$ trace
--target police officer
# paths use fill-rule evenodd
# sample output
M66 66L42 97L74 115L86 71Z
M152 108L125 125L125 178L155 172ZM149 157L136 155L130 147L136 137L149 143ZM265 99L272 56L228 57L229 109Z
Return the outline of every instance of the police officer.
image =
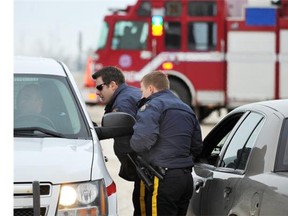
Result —
M155 71L144 76L141 82L142 99L139 102L139 109L136 118L136 122L133 128L134 132L131 138L130 143L131 147L137 154L141 155L143 159L153 167L163 172L164 177L162 180L156 176L152 176L154 184L151 191L147 191L141 182L140 188L142 187L139 200L143 201L141 204L142 215L161 215L165 216L169 215L186 215L187 210L193 191L193 181L191 173L193 165L193 158L197 157L202 151L202 138L200 125L195 114L189 106L184 103L169 90L169 81L167 75L160 71Z
M97 92L96 93L101 99L104 104L106 104L105 109L105 113L116 112L125 112L130 114L135 117L137 110L137 102L141 99L141 94L140 89L135 87L129 86L125 83L125 79L123 73L119 68L112 66L108 66L99 70L92 75L92 78L95 79ZM138 176L136 172L135 167L127 156L127 152L132 158L136 158L135 157L129 144L130 136L124 137L115 138L113 148L114 148L114 152L121 164L119 174L120 177L128 181L134 181L138 180ZM139 207L139 203L138 199L133 199L134 210L138 212ZM134 189L133 196L138 196L138 190Z

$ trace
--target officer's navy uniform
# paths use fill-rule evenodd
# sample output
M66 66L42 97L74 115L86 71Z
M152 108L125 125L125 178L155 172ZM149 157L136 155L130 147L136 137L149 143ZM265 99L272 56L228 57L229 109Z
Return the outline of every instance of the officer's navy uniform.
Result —
M116 111L117 112L123 112L128 113L135 117L136 116L137 108L137 102L140 100L141 96L141 91L137 88L130 86L129 87L126 83L122 83L116 90L113 95L113 96L108 104L106 104L105 109L105 113Z
M137 103L141 97L141 93L140 89L133 87L123 83L117 88L112 97L110 101L106 104L105 109L105 113L116 112L124 112L130 114L135 118L137 111ZM128 181L134 181L135 185L140 181L136 172L135 166L131 162L127 155L128 152L134 159L134 154L129 144L130 136L123 137L115 138L113 148L114 148L114 152L121 164L119 174L119 176ZM139 192L138 187L135 191L136 186L134 186L134 189L132 198L134 209L139 209L140 204L138 199L133 196L139 197Z
M136 116L137 108L137 103L141 97L141 91L137 88L130 86L124 83L117 88L112 97L110 101L106 104L105 109L105 113L116 112L124 112L130 114L134 117ZM119 172L119 176L126 180L130 181L134 181L135 177L137 177L136 171L134 165L132 164L127 156L127 153L133 152L129 145L130 136L126 137L115 138L113 146L115 154L118 158L121 163L120 171Z
M140 207L141 215L186 215L186 213L193 190L193 181L191 172L194 165L193 158L198 156L202 150L202 138L200 126L195 114L192 109L178 98L169 90L163 90L149 96L144 104L139 109L136 118L136 123L133 128L134 133L130 141L130 144L133 150L143 157L152 167L164 169L165 175L163 180L153 176L154 186L153 191L142 193L139 200L145 200L145 207L143 202Z

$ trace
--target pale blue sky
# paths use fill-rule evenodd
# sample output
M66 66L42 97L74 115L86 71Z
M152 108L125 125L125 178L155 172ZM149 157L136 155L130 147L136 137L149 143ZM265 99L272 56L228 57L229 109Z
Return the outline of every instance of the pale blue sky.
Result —
M53 0L14 0L14 53L18 55L47 55L47 53L55 54L65 57L70 54L74 55L78 55L78 46L79 32L82 32L82 49L85 53L90 49L95 49L97 45L97 41L103 18L105 14L109 13L107 9L113 7L124 8L128 5L134 4L137 0Z

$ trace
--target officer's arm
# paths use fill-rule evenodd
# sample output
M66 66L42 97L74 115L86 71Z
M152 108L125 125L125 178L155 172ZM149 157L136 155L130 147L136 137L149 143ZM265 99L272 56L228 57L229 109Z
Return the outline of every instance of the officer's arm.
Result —
M201 153L203 148L202 135L200 126L197 120L194 123L194 129L192 134L191 147L191 153L194 161L196 160L198 156L200 156Z
M136 152L140 153L146 151L147 151L156 143L159 133L159 121L160 113L157 109L150 106L146 106L148 107L144 109L139 109L139 110L136 117L136 122L133 128L134 132L131 138L130 143L131 148Z

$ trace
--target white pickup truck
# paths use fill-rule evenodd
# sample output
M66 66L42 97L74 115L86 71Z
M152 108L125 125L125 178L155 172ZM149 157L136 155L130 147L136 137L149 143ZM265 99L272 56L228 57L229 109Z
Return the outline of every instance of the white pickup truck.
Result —
M92 122L83 102L79 91L71 73L64 64L51 59L26 57L15 57L14 64L14 216L42 216L117 215L117 204L116 187L106 168L99 140L117 136L117 130L99 127ZM124 133L119 130L118 135ZM111 122L115 121L112 116Z

